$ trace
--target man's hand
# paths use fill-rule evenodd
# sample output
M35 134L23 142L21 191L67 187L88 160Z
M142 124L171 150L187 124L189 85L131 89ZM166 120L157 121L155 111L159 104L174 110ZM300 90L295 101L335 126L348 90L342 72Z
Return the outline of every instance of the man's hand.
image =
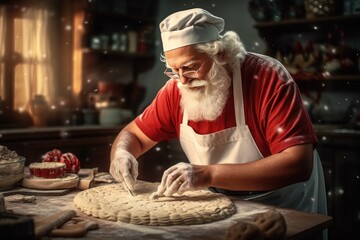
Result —
M123 182L124 181L127 186L132 190L137 180L138 174L139 176L138 169L138 163L135 157L129 152L125 150L121 149L116 149L112 160L110 166L110 173L114 178L115 180L119 182Z
M187 163L181 162L167 169L164 173L162 177L161 183L158 187L156 194L159 197L164 195L166 196L170 196L176 193L181 194L185 192L185 191L194 190L195 177L194 170L194 165L189 164Z

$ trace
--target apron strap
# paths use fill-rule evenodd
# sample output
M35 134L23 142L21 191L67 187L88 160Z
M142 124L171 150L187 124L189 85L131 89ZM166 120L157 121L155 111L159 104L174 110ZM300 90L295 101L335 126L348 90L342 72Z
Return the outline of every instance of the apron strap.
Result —
M188 116L184 108L183 114L183 118L182 123L183 125L187 125L188 123Z
M242 81L240 60L239 60L236 65L235 72L234 70L233 77L233 90L234 102L236 125L239 126L244 126L245 124L245 115L244 111L243 94Z

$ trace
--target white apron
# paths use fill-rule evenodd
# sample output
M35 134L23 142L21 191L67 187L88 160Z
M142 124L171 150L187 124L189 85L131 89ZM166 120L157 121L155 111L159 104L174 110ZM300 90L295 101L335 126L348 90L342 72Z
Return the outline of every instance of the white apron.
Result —
M245 122L240 62L238 65L238 70L233 75L233 90L236 124L237 126L214 133L198 135L188 124L188 118L185 110L180 130L180 143L190 163L200 165L231 163L245 163L257 160L263 158ZM312 173L309 181L294 184L280 189L263 193L251 194L244 197L244 199L250 199L267 204L294 209L302 211L326 214L326 200L324 179L320 160L316 151L314 151L314 160ZM227 194L235 192L221 189L215 190Z

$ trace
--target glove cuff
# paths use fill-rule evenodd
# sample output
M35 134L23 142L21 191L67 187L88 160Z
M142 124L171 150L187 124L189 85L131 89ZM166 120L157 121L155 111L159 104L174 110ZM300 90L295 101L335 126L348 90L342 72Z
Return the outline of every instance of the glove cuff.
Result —
M114 152L115 159L119 156L127 156L131 157L131 159L136 161L136 158L128 151L122 148L116 148Z

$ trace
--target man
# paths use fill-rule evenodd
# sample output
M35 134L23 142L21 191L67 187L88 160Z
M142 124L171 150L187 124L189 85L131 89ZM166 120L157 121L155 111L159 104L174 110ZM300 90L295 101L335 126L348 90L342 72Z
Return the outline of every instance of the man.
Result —
M325 189L321 164L315 149L317 139L295 83L287 71L278 61L266 56L246 52L242 43L235 32L230 31L220 35L224 27L224 20L202 9L196 8L173 13L159 23L164 51L164 61L167 67L165 74L170 78L147 109L120 132L112 146L110 172L115 179L132 189L138 176L138 164L136 158L147 151L160 141L179 138L182 147L190 163L178 163L165 171L157 192L158 196L168 196L207 187L214 191L232 195L241 195L246 199L252 199L265 203L310 212L326 213Z

